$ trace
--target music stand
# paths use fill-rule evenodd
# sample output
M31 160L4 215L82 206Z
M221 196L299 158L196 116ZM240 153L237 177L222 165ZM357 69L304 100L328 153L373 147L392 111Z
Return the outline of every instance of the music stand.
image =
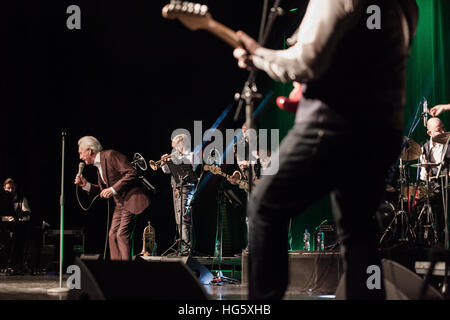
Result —
M183 222L184 208L183 190L186 185L196 183L197 179L193 170L192 164L188 164L184 163L176 164L170 160L166 162L166 163L169 168L172 175L177 185L181 185L180 190L180 213L178 231L179 229L179 238L161 255L164 256L170 250L174 250L173 248L177 245L177 255L183 255L182 250L183 244L188 246L189 255L191 250L190 246L182 239L183 231Z

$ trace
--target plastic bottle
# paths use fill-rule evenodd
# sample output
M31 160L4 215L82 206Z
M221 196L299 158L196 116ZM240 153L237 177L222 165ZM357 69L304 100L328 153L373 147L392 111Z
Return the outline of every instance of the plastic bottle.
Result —
M157 254L157 244L155 241L154 245L154 249L152 253L152 256L156 256Z
M215 257L218 258L221 256L221 245L220 240L217 240L216 242L215 253Z
M316 249L318 251L324 251L325 248L324 243L324 234L322 230L320 229L319 229L317 234Z
M308 229L305 229L304 238L304 249L305 251L309 251L311 250L310 243L310 232L309 234Z

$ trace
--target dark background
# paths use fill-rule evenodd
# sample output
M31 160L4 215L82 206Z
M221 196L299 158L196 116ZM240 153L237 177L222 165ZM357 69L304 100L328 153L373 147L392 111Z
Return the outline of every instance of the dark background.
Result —
M2 4L1 25L0 104L2 125L0 165L0 178L2 182L8 177L14 178L29 201L35 220L44 219L55 229L59 228L62 160L62 132L66 132L65 145L65 229L84 227L87 235L86 253L103 252L106 217L105 200L97 200L89 212L82 211L77 202L73 181L78 168L77 140L84 135L92 135L98 138L105 149L116 149L132 160L134 152L140 152L146 160L158 160L162 154L169 153L171 133L178 128L192 130L195 120L202 121L204 131L210 127L226 107L233 102L234 92L240 92L249 72L239 69L228 45L205 31L192 32L177 21L166 20L161 17L161 8L170 1L122 1L78 0L73 1L16 1L12 4ZM175 230L170 179L168 175L148 169L145 176L157 189L150 210L140 217L136 236L137 248L141 247L141 230L149 219L155 228L159 255L174 241ZM264 1L228 1L204 1L215 19L235 30L242 29L257 39ZM212 255L216 229L217 207L217 191L221 178L213 177L197 199L194 215L197 251ZM303 11L299 10L277 19L268 45L275 48L283 47L282 35L291 35ZM70 30L66 28L67 6L77 4L81 9L81 30ZM236 107L236 103L220 129L241 127L243 117L237 124L232 121ZM307 1L281 1L285 8L304 6ZM87 167L84 174L91 182L96 180L95 169ZM263 91L270 83L262 73L257 79ZM86 207L90 200L83 193L80 199ZM238 218L242 227L243 215Z

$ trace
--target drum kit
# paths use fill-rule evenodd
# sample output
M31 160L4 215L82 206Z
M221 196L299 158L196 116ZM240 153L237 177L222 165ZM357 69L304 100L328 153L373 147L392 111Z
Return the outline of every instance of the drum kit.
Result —
M437 246L438 236L435 223L436 212L433 212L434 204L439 201L437 195L441 193L435 188L437 179L441 179L443 200L447 198L448 174L441 175L441 171L446 165L443 159L438 163L419 163L422 153L422 147L413 140L405 137L403 147L398 160L390 171L395 174L386 185L386 197L376 213L380 233L379 243L380 247L391 247L397 245L406 244L430 247ZM444 144L446 151L450 137L450 131L433 137L433 141ZM416 182L413 182L409 173L415 169L420 170L425 169L427 173L425 181L420 181L418 172ZM444 212L448 212L446 206L447 201L443 201L444 205ZM446 231L446 243L448 237Z

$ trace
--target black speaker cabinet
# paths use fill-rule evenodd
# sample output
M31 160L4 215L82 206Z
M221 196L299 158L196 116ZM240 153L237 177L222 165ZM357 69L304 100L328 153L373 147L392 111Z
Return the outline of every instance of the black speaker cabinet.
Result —
M207 300L208 296L205 290L189 267L180 260L168 261L146 261L142 259L137 259L134 261L114 261L92 260L83 260L76 257L76 264L80 267L81 273L81 290L71 290L69 299L108 300L114 300L118 299L123 300L141 300L145 299L156 300Z
M214 277L212 273L202 264L194 258L189 256L174 257L156 256L140 256L135 259L142 259L149 262L164 262L171 261L173 262L178 261L183 264L187 265L201 284L209 284Z
M428 284L425 284L423 278L413 272L404 266L394 261L386 259L382 259L382 266L384 277L384 284L387 300L417 300L421 299L428 300L443 300L444 298L435 288ZM341 300L346 299L345 287L345 276L343 276L336 291L336 299ZM422 296L422 289L424 285L426 288L424 296Z
M338 285L340 277L342 273L342 265L339 252L329 252L325 251L321 252L297 251L290 251L288 255L289 259L289 281L288 290L293 290L305 292L313 292L317 294L334 294ZM242 256L242 284L248 284L248 253L244 252Z

